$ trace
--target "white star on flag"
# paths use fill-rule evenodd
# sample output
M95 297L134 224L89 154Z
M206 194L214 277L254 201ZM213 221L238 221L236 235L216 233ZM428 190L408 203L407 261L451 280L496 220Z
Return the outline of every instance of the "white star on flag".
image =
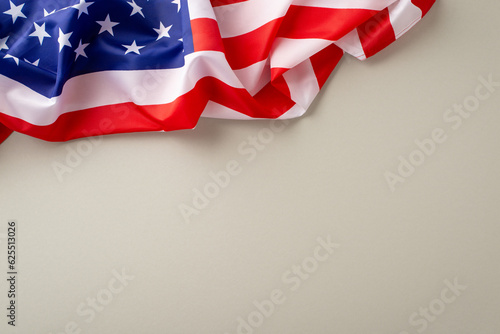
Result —
M21 17L22 18L26 18L26 17L22 12L22 10L25 4L24 3L20 5L17 6L10 1L10 9L6 11L4 11L4 13L12 16L13 23L15 23L17 19L17 18Z
M88 58L84 50L89 44L90 43L86 43L82 44L82 40L81 39L78 46L75 50L76 56L75 60L78 59L79 56L82 56Z
M176 4L178 7L177 11L179 12L181 7L181 5L180 0L172 0L172 4Z
M55 13L56 10L55 9L51 12L48 12L45 8L44 10L44 17L46 17L50 15Z
M169 32L172 27L172 25L168 26L170 27L165 27L161 21L159 29L153 28L158 34L159 35L157 39L158 40L162 39L160 38L166 37L170 38Z
M14 60L17 65L19 65L19 59L16 57L8 54L4 56L4 59L6 59L10 58Z
M35 31L28 36L34 37L38 37L41 46L43 43L44 38L48 37L48 38L52 37L45 31L45 23L43 23L40 27L35 21L34 25L35 27Z
M9 36L6 37L1 39L0 40L0 50L6 49L10 49L9 48L6 44L6 43L9 38Z
M88 2L88 3L84 0L80 0L79 4L78 4L71 6L79 11L78 16L79 19L81 15L83 13L84 13L88 15L88 7L92 5L94 3L92 2Z
M38 67L40 59L37 60L33 62L31 62L25 58L24 61L27 62L27 63L32 65Z
M142 7L138 6L135 2L136 1L132 0L132 2L126 2L131 5L133 9L131 14L129 15L132 16L138 13L142 16L145 17L143 13L142 12Z
M97 21L95 22L102 26L99 32L99 34L100 34L106 31L110 33L113 37L114 36L113 29L113 27L119 24L118 22L114 22L110 20L110 18L109 13L104 21Z
M69 38L70 38L73 32L68 33L64 34L60 27L59 30L59 35L58 39L59 47L59 51L61 52L64 46L72 47L71 43L69 42Z
M131 45L121 45L126 48L127 48L127 52L126 50L125 55L129 53L133 52L140 55L140 51L138 51L146 46L137 46L135 39Z

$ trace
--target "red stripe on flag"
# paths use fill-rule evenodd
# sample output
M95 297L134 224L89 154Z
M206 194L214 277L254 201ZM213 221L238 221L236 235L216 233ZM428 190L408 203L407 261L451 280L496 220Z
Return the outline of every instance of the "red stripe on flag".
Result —
M428 12L435 2L435 0L412 0L411 2L422 10L422 16L426 15L427 11Z
M351 31L377 13L377 11L364 9L345 9L323 8L291 5L288 11L278 33L278 37L293 38L315 38L336 41Z
M372 10L356 9L346 9L312 8L304 6L291 6L285 17L273 20L253 31L242 35L223 39L226 57L232 69L242 69L268 58L273 43L276 37L299 39L315 38L335 41L354 29L378 12Z
M273 93L278 93L283 95L287 97L287 98L291 100L291 95L290 90L286 81L283 76L284 73L290 69L284 68L271 68L271 85L279 92L275 92Z
M224 48L223 46L219 28L217 23L215 20L206 18L200 18L198 19L191 20L191 26L193 38L193 44L195 52L202 51L217 51L224 52Z
M386 8L359 26L357 29L365 54L367 58L377 53L392 43L396 40L394 30L391 24L388 8Z
M331 73L337 65L343 55L343 50L335 45L333 44L319 52L311 57L310 60L314 71L317 78L319 87L322 88L326 82Z
M241 69L268 58L273 43L277 32L280 26L282 20L281 18L272 21L249 33L234 37L228 38L224 38L223 42L228 62L232 69Z
M236 3L245 2L249 0L210 0L211 2L212 7L215 7L227 5Z
M127 103L93 108L71 112L63 114L52 124L45 126L37 126L20 119L0 113L0 121L15 131L48 141L65 141L85 137L121 133L153 131L168 131L193 128L196 124L208 101L210 100L240 112L254 118L277 118L294 106L293 102L271 83L266 86L253 98L246 90L232 87L213 77L206 77L199 80L194 89L183 95L171 103L162 105L138 106L132 103ZM279 78L277 85L283 88Z
M0 144L4 141L5 141L13 131L6 127L1 123L0 124Z

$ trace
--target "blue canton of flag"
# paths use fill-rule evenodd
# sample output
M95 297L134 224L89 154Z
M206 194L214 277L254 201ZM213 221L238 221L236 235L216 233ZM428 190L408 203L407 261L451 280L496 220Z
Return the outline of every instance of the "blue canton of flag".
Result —
M66 81L76 76L99 71L125 70L165 69L183 67L185 55L194 52L186 0L51 0L43 1L17 0L0 0L0 74L22 83L37 92L49 98L60 95Z

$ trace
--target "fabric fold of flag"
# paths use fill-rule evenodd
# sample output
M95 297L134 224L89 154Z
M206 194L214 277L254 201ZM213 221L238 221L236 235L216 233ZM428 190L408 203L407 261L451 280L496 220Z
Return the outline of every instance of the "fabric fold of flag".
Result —
M345 52L361 60L374 55L396 40L417 23L429 11L435 0L148 0L53 0L0 0L0 143L14 131L49 141L62 141L97 135L146 131L170 131L195 127L200 117L243 119L269 119L298 117L304 114Z

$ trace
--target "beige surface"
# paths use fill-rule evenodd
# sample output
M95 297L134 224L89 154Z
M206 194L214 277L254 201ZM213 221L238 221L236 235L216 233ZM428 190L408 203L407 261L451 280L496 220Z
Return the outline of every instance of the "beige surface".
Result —
M19 291L17 329L8 328L2 311L0 333L169 333L238 334L239 316L255 327L239 329L240 333L292 334L369 333L377 334L454 333L494 334L500 332L500 196L499 159L500 86L487 98L484 86L477 91L480 76L500 81L499 1L489 0L476 4L463 0L442 0L414 30L381 54L365 62L344 58L306 117L288 123L283 131L269 130L270 122L202 120L195 131L110 136L95 144L87 140L52 144L14 133L0 148L0 237L5 237L8 219L16 219L19 226ZM384 174L398 172L399 158L423 158L415 141L433 137L436 149L427 141L425 161L391 191ZM216 196L186 222L180 212L181 204L191 205L196 190L207 186ZM53 169L54 162L64 164L69 151L81 149L91 152L59 181ZM473 108L477 92L484 98L468 118L460 120L446 110L464 102ZM229 167L232 173L227 187L214 188L210 174ZM258 151L251 151L249 137L260 135L265 142ZM0 246L1 278L6 272L5 238ZM0 280L0 304L5 311L7 283ZM92 297L107 305L91 312ZM321 246L329 238L334 244L329 253ZM122 283L115 278L123 269L129 277ZM266 309L260 312L254 301L262 303Z

